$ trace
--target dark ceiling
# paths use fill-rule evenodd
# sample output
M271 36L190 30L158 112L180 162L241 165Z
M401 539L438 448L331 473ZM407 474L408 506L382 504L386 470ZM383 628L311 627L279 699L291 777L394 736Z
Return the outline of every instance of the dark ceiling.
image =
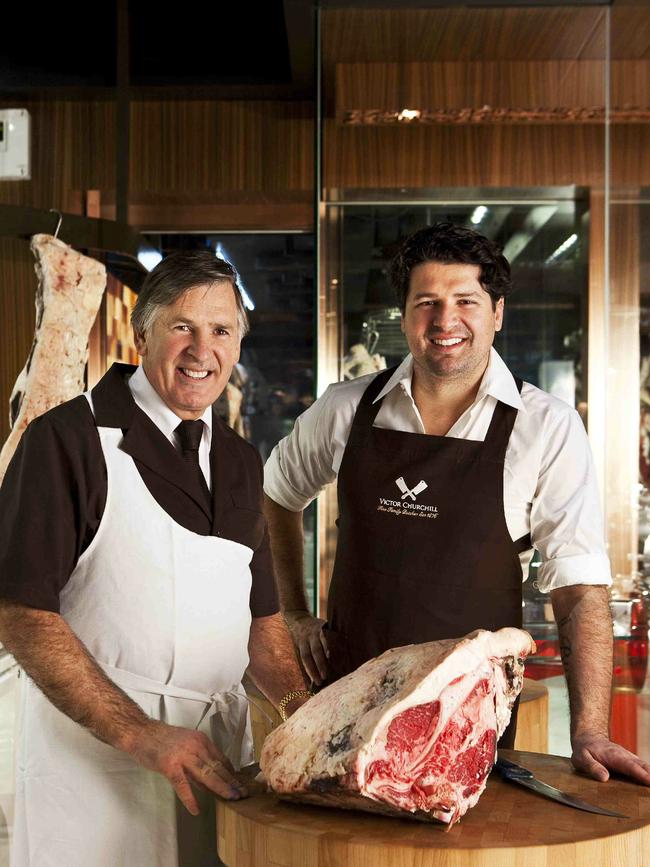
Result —
M34 2L4 2L0 16L3 37L0 43L0 95L28 91L73 88L114 88L118 82L117 46L128 40L128 70L122 65L121 80L136 88L174 88L218 88L218 96L240 98L248 93L255 98L274 97L302 99L313 96L314 72L314 7L384 9L538 6L608 6L611 0L430 0L265 0L261 2L206 2L202 0L185 0L169 12L156 0L97 0L92 4L75 0L60 4L35 0ZM121 28L119 9L129 24Z
M166 12L158 0L132 0L128 4L129 81L132 86L246 84L287 84L293 81L283 0L266 0L262 3L207 3L202 0L185 0L171 12ZM1 12L3 38L0 43L0 88L66 87L71 86L114 87L117 82L117 44L119 0L105 0L92 4L71 0L62 5L41 2L4 4Z

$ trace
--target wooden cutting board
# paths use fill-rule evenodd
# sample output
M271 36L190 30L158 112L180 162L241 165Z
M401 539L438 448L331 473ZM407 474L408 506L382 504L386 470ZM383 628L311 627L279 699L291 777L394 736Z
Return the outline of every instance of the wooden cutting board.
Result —
M271 793L255 794L239 802L219 802L217 808L218 852L227 867L650 867L650 789L619 779L602 784L576 774L567 758L503 749L500 754L532 770L539 778L589 802L628 815L630 819L618 819L591 814L557 804L513 784L504 782L494 771L479 802L447 833L443 826L284 802Z

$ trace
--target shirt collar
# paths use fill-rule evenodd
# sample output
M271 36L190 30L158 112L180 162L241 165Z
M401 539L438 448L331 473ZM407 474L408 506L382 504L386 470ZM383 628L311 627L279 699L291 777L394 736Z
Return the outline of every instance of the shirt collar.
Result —
M488 364L480 384L475 403L479 402L485 395L490 395L502 402L519 410L525 409L513 375L494 348L491 348ZM373 403L382 399L397 386L401 384L406 394L412 397L412 390L411 386L413 370L413 359L410 353L398 366L378 395Z
M129 388L137 405L144 411L165 436L170 437L175 430L181 420L167 405L149 381L142 366L138 366L128 382ZM208 406L200 418L205 424L210 435L212 431L212 407Z

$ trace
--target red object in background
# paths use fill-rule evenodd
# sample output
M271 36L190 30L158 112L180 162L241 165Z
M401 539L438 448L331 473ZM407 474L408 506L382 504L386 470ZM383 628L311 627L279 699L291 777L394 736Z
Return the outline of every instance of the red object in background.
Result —
M643 637L620 638L614 640L613 690L610 722L611 730L611 739L633 752L637 752L637 694L644 686L648 661L648 640L645 636L647 627L637 630ZM536 640L537 653L526 661L525 676L537 680L558 676L564 674L559 652L559 642L550 640Z
M645 682L648 663L648 640L645 636L618 639L614 639L613 689L641 691ZM536 640L537 652L526 660L525 677L536 680L544 679L564 674L557 640Z
M614 690L620 689L625 690L641 691L644 685L646 677L648 660L648 640L644 638L631 638L627 639L614 639L614 663L613 682Z
M610 722L610 734L611 740L636 753L637 749L637 692L632 690L620 691L615 690L612 697L612 704Z
M556 640L541 640L535 639L537 650L533 656L527 658L525 665L525 677L535 680L540 680L563 675L563 668L560 656L559 647L559 642Z

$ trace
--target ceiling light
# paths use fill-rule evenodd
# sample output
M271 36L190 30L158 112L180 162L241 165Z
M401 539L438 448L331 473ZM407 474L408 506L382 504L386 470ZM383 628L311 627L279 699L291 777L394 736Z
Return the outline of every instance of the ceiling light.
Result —
M151 271L158 264L162 261L163 257L161 253L157 250L151 249L143 249L145 250L140 250L137 256L138 260L147 271Z
M488 209L482 205L476 207L471 215L470 220L473 225L478 225L483 219L487 213Z
M578 235L574 233L561 244L546 260L546 264L550 264L557 260L571 248L574 246L578 239Z

